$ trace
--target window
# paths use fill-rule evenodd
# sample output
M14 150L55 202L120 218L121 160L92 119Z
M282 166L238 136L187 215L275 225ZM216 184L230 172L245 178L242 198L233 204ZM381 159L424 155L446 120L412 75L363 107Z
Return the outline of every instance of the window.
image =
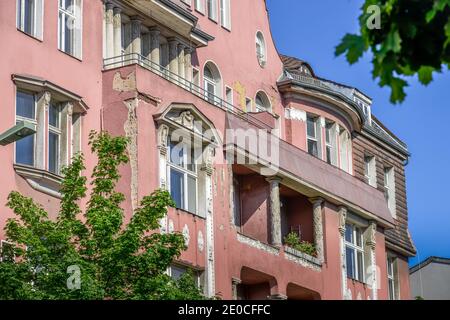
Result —
M271 106L270 101L266 94L264 92L260 91L261 92L258 92L255 98L256 112L270 112Z
M364 160L364 170L366 182L370 185L374 187L377 187L376 176L376 166L375 157L370 155L365 155Z
M251 112L252 110L252 100L250 98L246 98L245 100L246 106L245 105L246 109L245 111L247 112Z
M384 169L384 182L385 196L388 206L389 209L393 217L396 217L396 211L395 190L395 185L394 168L392 167L387 167L385 168Z
M195 9L200 12L203 13L204 13L204 1L206 0L195 0Z
M20 122L25 121L32 123L36 125L36 106L35 95L33 94L21 91L17 91L16 98L16 123ZM35 135L31 135L17 141L15 149L15 163L20 164L31 166L34 166L34 155Z
M307 116L307 145L308 153L316 157L320 158L321 153L320 152L320 131L319 118L311 116Z
M337 163L337 158L336 137L336 131L335 127L336 127L335 123L331 122L327 122L326 125L325 136L326 136L325 140L326 146L326 162L332 165L336 165Z
M49 123L48 128L48 170L56 174L59 174L60 168L60 161L59 157L60 153L60 143L61 129L60 110L60 106L52 103L49 107L49 111L48 113L49 117L48 122Z
M256 53L258 61L261 67L263 67L265 66L267 62L266 53L266 47L264 37L262 33L260 32L258 32L256 36Z
M354 225L350 224L346 224L345 235L345 243L346 265L347 277L353 279L364 282L364 239L362 230L358 227Z
M342 128L341 127L339 136L340 156L340 168L345 171L349 173L351 172L350 159L351 155L350 151L351 145L351 141L350 136L347 130L346 130Z
M17 0L17 28L22 31L32 36L37 38L42 39L43 19L43 0Z
M14 247L12 243L2 240L0 243L0 262L14 262L15 260Z
M170 192L172 197L176 204L177 208L179 208L192 213L197 214L197 171L194 156L194 149L187 144L183 143L177 143L170 141L169 156L169 170Z
M81 59L81 28L82 24L81 7L81 0L59 0L58 36L58 46L59 50Z
M205 65L204 72L204 81L205 99L214 104L218 104L221 96L221 79L220 74L216 66L213 63L209 62Z
M194 278L195 283L196 283L198 288L203 288L204 286L204 279L203 272L190 269L186 267L178 265L172 265L168 268L168 272L169 276L173 278L174 280L178 280L185 274L189 271L191 272Z
M397 300L398 298L397 290L398 286L397 266L397 262L395 257L388 257L387 262L387 269L388 287L389 299L392 300Z
M221 21L221 25L225 28L229 30L231 29L231 8L230 1L232 0L220 0L220 5Z
M216 21L217 21L217 0L207 0L207 4L208 16L211 20Z
M226 106L231 109L233 108L233 91L230 87L226 87L226 101L228 105Z

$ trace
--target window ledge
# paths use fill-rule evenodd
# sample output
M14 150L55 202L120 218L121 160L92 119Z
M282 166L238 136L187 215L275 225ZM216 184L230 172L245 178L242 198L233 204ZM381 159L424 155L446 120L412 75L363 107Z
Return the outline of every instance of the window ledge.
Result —
M17 28L17 32L18 31L23 34L37 41L42 43L43 41L43 39L36 35L31 34L24 31L19 28Z
M290 255L303 261L307 266L311 264L315 267L319 267L319 269L322 265L319 259L287 246L284 246L284 250L286 255Z
M204 220L206 220L206 217L204 217L195 213L190 212L181 208L174 208L176 213L179 214L183 213L186 214L193 216L195 217L193 218L198 218Z
M247 245L261 250L277 256L279 255L279 248L270 245L262 242L258 240L254 239L243 234L238 232L237 235L237 240L242 243L247 244Z
M18 164L14 164L13 166L16 173L25 179L30 185L34 189L59 199L63 198L60 192L61 183L63 179L62 177L58 175L42 169L38 169L30 166Z

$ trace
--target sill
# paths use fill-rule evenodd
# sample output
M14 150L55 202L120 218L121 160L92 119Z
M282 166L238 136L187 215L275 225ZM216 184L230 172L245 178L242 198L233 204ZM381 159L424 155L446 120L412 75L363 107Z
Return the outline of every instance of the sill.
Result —
M181 208L174 208L174 209L177 214L181 214L182 213L194 216L194 218L198 218L204 220L206 220L206 217L201 216L195 213L193 213Z
M229 28L225 26L221 25L221 28L226 31L230 33L232 32L231 28Z
M199 10L200 9L195 8L194 11L202 15L203 16L207 15L206 14L206 13Z
M26 32L18 28L17 27L17 31L18 31L23 34L32 39L37 41L41 43L43 42L43 39L36 36L32 34Z
M208 19L212 22L216 24L219 24L219 20L217 20L219 19L215 20L212 18L208 16Z
M247 245L255 248L269 253L274 255L279 256L279 248L263 242L259 240L255 239L240 232L237 232L237 239L238 241Z
M347 281L351 281L353 284L357 283L363 285L365 287L369 286L368 285L368 283L355 279L347 277Z
M79 61L80 62L82 62L82 58L79 58L75 56L60 49L57 50L61 53L62 53L67 56Z
M61 183L63 178L58 175L42 169L38 169L30 166L18 164L14 164L13 166L16 173L27 181L32 188L36 190L44 193L59 199L63 198L60 192Z
M305 261L317 266L321 268L322 264L319 259L310 255L304 253L298 250L292 248L288 246L284 246L284 252L292 255L298 258L305 260Z

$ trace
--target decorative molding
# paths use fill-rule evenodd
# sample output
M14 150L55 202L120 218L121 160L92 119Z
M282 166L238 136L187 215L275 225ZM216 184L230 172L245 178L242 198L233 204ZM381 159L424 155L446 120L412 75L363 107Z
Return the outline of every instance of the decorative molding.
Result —
M197 240L198 244L198 248L200 252L203 252L204 248L204 239L203 234L200 230L198 233L198 238Z
M168 226L168 231L169 233L173 233L174 231L174 223L172 219L169 219Z
M242 243L247 245L258 249L274 255L279 256L279 249L276 248L269 245L248 237L239 233L237 235L237 240Z
M190 242L190 233L189 228L186 223L183 228L183 229L182 233L185 240L185 244L187 248L188 247Z
M320 273L322 264L321 264L320 260L312 256L303 253L290 247L285 246L287 247L284 247L285 255L286 259L294 262L304 267L309 268Z
M285 118L291 120L295 120L299 121L306 122L307 118L307 115L305 111L293 108L286 108L285 111Z

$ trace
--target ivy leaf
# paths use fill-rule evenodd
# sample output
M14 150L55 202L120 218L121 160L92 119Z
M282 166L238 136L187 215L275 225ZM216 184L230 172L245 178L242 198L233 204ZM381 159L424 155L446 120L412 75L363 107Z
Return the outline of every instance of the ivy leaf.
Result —
M351 65L357 62L367 48L364 40L361 36L353 34L346 34L343 38L340 44L336 47L335 54L337 56L341 55L346 52L346 56L347 60Z
M430 66L422 66L418 71L418 76L419 80L422 84L427 85L433 80L432 72L436 69Z
M400 52L401 48L401 43L402 41L398 30L392 31L391 29L391 31L388 35L385 41L386 49L388 51L392 51L396 53Z
M447 39L444 45L445 49L450 43L450 16L448 20L448 21L444 28L446 37L447 37Z

